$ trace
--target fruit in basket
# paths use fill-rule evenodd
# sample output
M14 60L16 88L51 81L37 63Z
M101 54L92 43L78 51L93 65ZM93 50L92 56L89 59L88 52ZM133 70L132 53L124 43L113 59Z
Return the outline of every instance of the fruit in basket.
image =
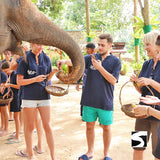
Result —
M134 104L132 104L133 109L135 107L137 106Z

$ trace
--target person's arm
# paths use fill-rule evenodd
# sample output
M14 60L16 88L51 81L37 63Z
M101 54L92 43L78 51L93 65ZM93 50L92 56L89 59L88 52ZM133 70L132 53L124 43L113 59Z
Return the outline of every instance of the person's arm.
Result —
M59 71L57 70L59 69L55 68L49 73L47 80L48 81L50 81L53 75L57 72Z
M41 82L45 80L46 79L46 75L41 75L28 79L24 79L24 76L19 74L17 76L17 83L19 86L23 86L38 82Z
M96 60L92 58L92 63L94 67L98 70L107 81L113 85L115 85L117 81L117 80L114 76L104 69L105 68L101 65L101 61L100 60Z
M137 80L137 81L140 85L144 86L149 85L157 91L160 92L160 83L155 81L155 80L148 78L142 77Z
M138 106L134 108L135 115L138 116L148 115L149 116L153 116L158 119L160 119L160 111L155 109L150 106L140 105L138 105Z
M8 83L4 84L4 86L8 88L9 87L16 88L14 89L19 89L21 87L19 85Z
M160 111L155 109L151 107L149 107L148 110L148 114L155 117L156 118L160 120Z

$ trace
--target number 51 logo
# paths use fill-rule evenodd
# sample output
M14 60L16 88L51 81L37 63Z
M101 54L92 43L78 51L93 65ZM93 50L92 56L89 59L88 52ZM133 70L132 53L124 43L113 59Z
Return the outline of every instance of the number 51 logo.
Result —
M133 147L142 148L147 147L147 131L139 131L135 132L137 131L132 131L131 134L131 146Z

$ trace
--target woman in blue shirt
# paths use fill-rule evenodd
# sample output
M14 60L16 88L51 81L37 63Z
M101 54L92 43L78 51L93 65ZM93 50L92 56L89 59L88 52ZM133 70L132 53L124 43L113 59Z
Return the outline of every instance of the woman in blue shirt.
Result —
M0 137L7 135L8 135L8 118L9 120L7 105L9 104L0 104L1 120L0 135ZM4 96L5 94L6 92L7 94L7 89L5 89L4 85L6 82L8 78L6 74L0 69L0 96Z
M50 95L45 91L45 87L48 75L57 71L57 69L52 70L51 67L51 62L48 56L47 56L42 52L43 48L43 46L38 44L35 44L31 43L31 45L32 51L29 51L26 55L26 60L22 60L18 66L17 71L17 83L21 86L25 86L23 87L22 100L22 104L24 119L24 131L27 150L29 160L33 160L34 159L32 146L32 135L34 128L34 120L36 112L36 108L37 109L39 110L43 125L46 135L47 142L49 147L52 160L56 160L54 149L54 143L52 129L50 122Z
M160 32L156 31L151 31L145 35L143 40L145 45L145 50L146 50L148 55L151 59L148 60L144 62L142 69L137 79L136 75L134 75L131 76L131 81L135 81L141 85L142 86L141 90L141 94L144 98L147 95L151 95L151 93L146 87L146 85L149 85L150 88L156 97L160 98L160 94L158 90L157 91L158 87L153 84L159 82L160 84L160 62L158 59L159 55L156 49L155 43ZM149 142L150 134L152 134L152 152L153 154L156 148L158 138L157 134L157 130L160 125L160 120L157 119L157 118L150 116L150 117L143 119L136 119L135 128L136 131L147 131L148 135L148 140ZM145 148L134 148L133 160L143 160L143 155ZM160 106L156 104L155 109L160 110ZM140 102L140 104L146 104L144 103Z

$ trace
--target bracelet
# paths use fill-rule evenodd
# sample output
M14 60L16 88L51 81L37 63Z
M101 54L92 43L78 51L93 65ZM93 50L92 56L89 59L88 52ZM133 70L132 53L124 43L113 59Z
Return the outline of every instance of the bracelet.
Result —
M147 115L150 116L149 112L149 108L150 108L148 105L147 110Z

